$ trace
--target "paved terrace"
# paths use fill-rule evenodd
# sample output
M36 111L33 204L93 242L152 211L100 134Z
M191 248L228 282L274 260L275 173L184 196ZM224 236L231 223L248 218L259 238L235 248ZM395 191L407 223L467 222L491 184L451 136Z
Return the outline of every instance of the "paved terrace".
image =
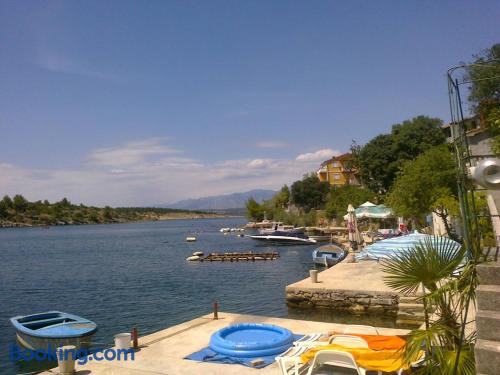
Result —
M342 290L360 292L375 292L381 294L395 294L394 290L390 289L383 281L383 274L377 261L368 260L366 261L360 261L356 263L350 263L342 262L319 273L318 283L312 283L309 277L305 279L289 285L286 288L287 291L295 289L320 290Z
M211 335L216 331L230 324L245 322L254 322L278 325L289 329L295 333L327 332L331 330L342 332L345 326L341 324L327 323L277 318L226 313L219 313L219 320L213 320L211 314L172 327L140 338L139 342L141 349L136 353L134 361L90 362L82 366L77 365L76 375L150 375L157 374L223 375L228 374L279 375L279 369L276 362L262 369L255 369L237 365L218 364L198 362L182 359L186 356L207 346ZM380 333L386 335L401 335L408 334L407 330L380 328ZM57 374L57 368L43 373L41 375L52 375Z

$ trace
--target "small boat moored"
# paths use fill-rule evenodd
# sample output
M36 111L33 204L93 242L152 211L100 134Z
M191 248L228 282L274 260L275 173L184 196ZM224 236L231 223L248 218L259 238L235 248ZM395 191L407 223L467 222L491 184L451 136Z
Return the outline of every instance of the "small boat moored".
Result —
M16 331L16 337L19 344L23 347L32 350L48 350L50 347L54 349L61 346L74 345L77 349L82 348L89 348L92 336L97 330L97 324L84 318L68 313L56 311L49 311L30 315L18 316L10 318L11 323Z
M340 247L334 244L325 245L320 247L313 251L312 255L313 261L316 264L327 267L330 267L343 260L346 255L346 251Z
M198 252L193 252L193 254L185 259L188 261L198 261L203 257L204 253L200 251L196 251Z
M305 235L303 231L299 231L295 230L296 231L288 231L284 232L280 231L275 231L271 234L266 235L266 234L252 235L248 236L251 238L257 240L280 243L283 244L316 244L316 240L311 239Z
M194 242L196 241L196 237L192 236L188 236L187 238L186 236L186 241L189 242Z

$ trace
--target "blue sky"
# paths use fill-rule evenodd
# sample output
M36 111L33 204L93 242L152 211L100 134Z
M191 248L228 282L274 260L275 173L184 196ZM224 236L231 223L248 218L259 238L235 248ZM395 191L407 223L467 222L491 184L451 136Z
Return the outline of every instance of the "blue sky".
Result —
M500 41L500 4L497 0L467 1L95 1L1 1L0 6L0 194L22 193L30 199L68 199L89 204L138 205L171 202L179 199L262 188L277 188L300 177L336 152L347 151L352 139L362 143L382 132L388 132L392 124L422 114L449 120L445 70Z

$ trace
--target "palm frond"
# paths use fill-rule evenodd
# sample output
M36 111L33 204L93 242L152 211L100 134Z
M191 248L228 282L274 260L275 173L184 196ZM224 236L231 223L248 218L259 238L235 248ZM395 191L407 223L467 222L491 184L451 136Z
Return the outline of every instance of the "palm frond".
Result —
M456 268L463 262L465 251L464 247L457 247L456 244L448 239L440 237L434 238L427 238L411 249L403 250L397 254L390 255L387 259L381 262L383 271L388 275L384 277L385 283L390 287L400 292L407 294L413 294L417 292L422 285L429 290L432 291L437 288L437 283L444 278L451 277Z

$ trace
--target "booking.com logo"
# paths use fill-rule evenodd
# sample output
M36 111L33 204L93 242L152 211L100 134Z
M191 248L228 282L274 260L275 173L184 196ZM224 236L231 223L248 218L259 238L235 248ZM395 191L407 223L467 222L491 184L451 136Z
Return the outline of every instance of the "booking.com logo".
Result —
M28 361L49 361L66 360L70 359L76 360L78 364L83 365L90 361L126 361L135 359L135 353L133 349L118 349L108 348L106 349L100 348L90 351L84 348L76 349L67 349L63 351L55 347L52 347L49 343L47 350L43 349L35 350L21 348L17 345L11 345L9 355L11 361L16 362L21 360Z

